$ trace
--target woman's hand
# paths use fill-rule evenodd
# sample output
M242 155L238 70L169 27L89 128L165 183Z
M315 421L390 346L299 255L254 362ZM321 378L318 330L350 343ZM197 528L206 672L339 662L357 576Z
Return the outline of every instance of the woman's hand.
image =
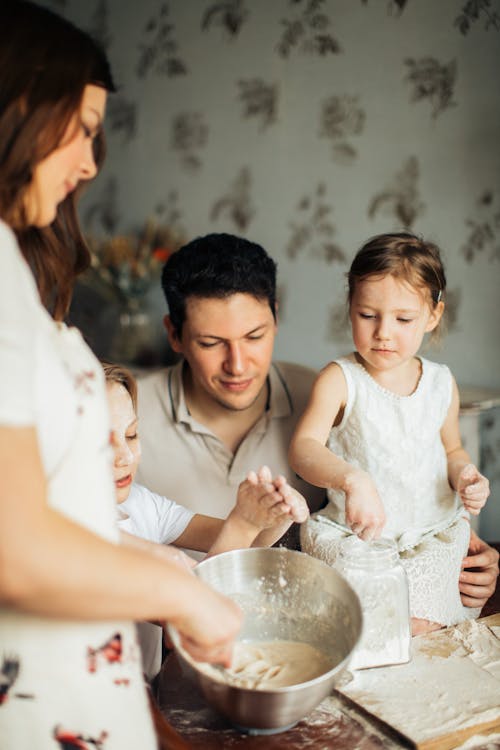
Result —
M384 508L373 480L365 471L355 469L346 476L343 487L346 498L346 523L356 535L365 541L370 541L380 536L386 520Z
M181 620L172 622L179 634L182 647L197 661L202 661L219 664L229 667L231 663L234 641L241 627L243 619L243 613L239 606L232 600L216 591L197 579L194 579L200 584L199 591L188 593L192 598L193 608L192 612Z

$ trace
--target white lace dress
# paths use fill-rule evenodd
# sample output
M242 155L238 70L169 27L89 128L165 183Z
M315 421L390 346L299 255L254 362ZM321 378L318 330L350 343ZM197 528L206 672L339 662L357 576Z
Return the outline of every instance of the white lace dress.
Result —
M0 221L0 425L5 426L36 426L47 483L48 503L83 526L112 541L118 541L107 406L102 369L76 330L55 324L40 303L32 275L7 227ZM154 749L156 744L146 696L135 629L132 622L67 621L41 618L0 606L0 745L3 750L62 750L77 749L122 750L126 748Z
M375 482L386 513L386 523L381 535L396 541L408 577L411 616L447 625L478 616L480 610L462 606L457 581L461 570L461 561L468 549L470 530L466 511L447 481L447 460L440 436L440 431L450 405L453 380L447 367L422 358L422 373L416 390L409 396L400 396L381 387L351 355L337 361L343 372L347 386L347 402L341 424L331 430L327 446L350 463L367 471ZM342 539L351 532L345 525L345 496L341 490L328 490L328 505L301 527L301 544L303 550L331 564L335 562Z

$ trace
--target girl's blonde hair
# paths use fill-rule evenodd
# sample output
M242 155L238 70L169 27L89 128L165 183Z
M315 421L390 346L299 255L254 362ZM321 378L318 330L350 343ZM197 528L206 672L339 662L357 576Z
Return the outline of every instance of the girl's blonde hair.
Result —
M356 283L369 277L390 275L407 283L414 288L426 292L428 296L428 301L432 308L444 299L446 288L446 276L438 246L410 233L399 233L381 234L372 238L362 246L355 256L348 273L348 303L351 305ZM432 334L437 333L438 325Z
M105 378L107 384L118 384L123 386L129 394L131 398L134 410L137 414L137 385L136 380L130 370L122 366L105 362L102 362Z

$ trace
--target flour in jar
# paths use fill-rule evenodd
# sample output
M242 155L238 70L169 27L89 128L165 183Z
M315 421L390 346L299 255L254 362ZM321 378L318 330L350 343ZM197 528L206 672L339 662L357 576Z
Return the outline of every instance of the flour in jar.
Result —
M231 667L222 671L208 664L197 664L198 668L213 678L234 686L251 689L272 690L302 683L313 679L332 669L335 665L327 655L307 643L293 641L280 640L272 641L236 642Z

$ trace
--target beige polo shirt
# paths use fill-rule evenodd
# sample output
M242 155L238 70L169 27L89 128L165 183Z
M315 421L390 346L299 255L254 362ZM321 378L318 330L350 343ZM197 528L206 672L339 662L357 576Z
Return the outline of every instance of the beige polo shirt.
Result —
M283 474L291 484L305 496L312 510L322 506L325 492L300 480L288 465L287 453L291 436L297 421L306 406L315 375L314 371L304 366L286 363L272 363L269 375L270 395L268 408L244 439L234 454L208 429L191 416L186 405L182 380L183 361L174 366L138 379L139 434L142 446L142 456L137 481L157 493L171 499L197 513L225 518L235 503L237 486L251 469L256 470L262 465L267 464L274 475Z

